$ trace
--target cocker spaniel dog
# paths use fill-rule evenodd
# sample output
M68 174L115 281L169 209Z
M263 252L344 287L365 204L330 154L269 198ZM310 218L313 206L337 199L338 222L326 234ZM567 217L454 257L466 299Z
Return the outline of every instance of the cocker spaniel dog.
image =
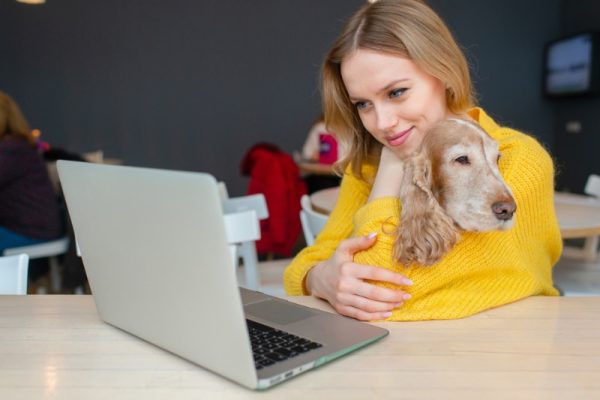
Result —
M426 135L418 152L406 160L400 199L402 204L401 222L397 234L394 251L394 259L407 266L413 263L428 265L434 264L456 244L461 230L476 231L507 230L512 226L516 205L511 191L504 181L498 169L499 151L498 144L474 121L460 119L446 119L439 123Z

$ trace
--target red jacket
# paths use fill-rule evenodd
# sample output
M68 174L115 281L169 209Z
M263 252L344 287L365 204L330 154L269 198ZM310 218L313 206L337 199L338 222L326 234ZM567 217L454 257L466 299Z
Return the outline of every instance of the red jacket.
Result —
M299 217L301 196L306 193L306 187L304 181L300 178L299 169L291 157L280 150L274 145L266 143L261 143L252 147L243 158L241 166L242 175L251 176L247 194L253 194L262 193L265 197L269 213L269 218L261 222L261 239L256 242L257 253L274 253L285 256L290 256L295 243L301 230L301 225Z

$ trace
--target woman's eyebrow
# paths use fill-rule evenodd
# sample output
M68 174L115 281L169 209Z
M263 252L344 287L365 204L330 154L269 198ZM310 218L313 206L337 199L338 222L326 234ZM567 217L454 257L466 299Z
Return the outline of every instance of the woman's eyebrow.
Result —
M380 89L376 91L376 95L387 91L397 84L405 81L409 81L409 79L407 78L401 78L403 79L398 79L390 82ZM351 96L349 93L349 100L353 102L357 101L362 100L362 98Z
M408 78L401 78L403 79L398 79L393 81L389 83L385 86L377 91L377 94L387 91L399 83L406 81L408 81Z

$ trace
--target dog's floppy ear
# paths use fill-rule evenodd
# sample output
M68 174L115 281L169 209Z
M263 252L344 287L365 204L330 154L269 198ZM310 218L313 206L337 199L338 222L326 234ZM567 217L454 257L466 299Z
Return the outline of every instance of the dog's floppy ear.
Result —
M458 229L451 218L447 215L434 196L432 190L432 165L426 150L422 148L420 152L406 160L405 168L400 198L402 206L401 220L394 249L394 258L403 265L408 266L413 263L424 265L432 265L441 259L443 255L451 249L459 239Z

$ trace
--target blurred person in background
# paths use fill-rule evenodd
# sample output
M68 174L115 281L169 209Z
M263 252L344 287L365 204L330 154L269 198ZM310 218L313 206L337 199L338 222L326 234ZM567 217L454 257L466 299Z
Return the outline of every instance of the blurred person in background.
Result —
M0 255L8 248L30 245L54 239L61 235L63 227L61 221L57 197L50 180L45 162L37 147L37 141L26 120L15 101L5 93L0 92Z

